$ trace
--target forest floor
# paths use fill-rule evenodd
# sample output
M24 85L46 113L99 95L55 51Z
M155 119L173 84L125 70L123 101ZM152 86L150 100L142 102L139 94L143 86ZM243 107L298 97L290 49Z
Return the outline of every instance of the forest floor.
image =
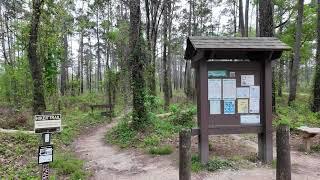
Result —
M159 179L174 180L178 179L178 157L177 148L172 154L163 156L155 156L149 155L138 149L121 149L113 145L105 144L105 133L117 124L119 118L114 118L112 123L99 126L91 130L86 133L79 136L72 145L76 153L81 159L85 160L85 166L92 174L89 179L118 180L157 180ZM314 153L308 154L299 151L298 144L302 142L297 135L292 135L290 142L293 143L291 152L292 166L292 180L316 180L320 179L320 153ZM201 180L254 180L258 177L261 179L275 179L275 169L271 167L257 164L251 165L236 170L232 169L222 170L215 172L202 171L197 173L192 173L192 179ZM241 156L249 155L258 149L254 136L243 135L231 135L229 136L211 136L210 140L215 146L211 147L210 155L237 154ZM192 138L192 151L195 152L197 145L196 138ZM177 147L177 138L171 142Z

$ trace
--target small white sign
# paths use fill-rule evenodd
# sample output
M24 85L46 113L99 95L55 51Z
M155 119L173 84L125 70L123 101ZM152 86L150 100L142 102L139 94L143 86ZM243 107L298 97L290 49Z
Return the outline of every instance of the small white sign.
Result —
M241 124L260 124L260 115L240 115L240 120Z
M254 75L241 75L241 86L253 86L254 84Z
M209 100L216 99L221 99L221 79L208 79L208 98Z
M249 113L259 113L260 109L260 100L258 99L250 99L249 102Z
M236 79L223 79L223 99L226 100L235 100L236 98Z
M210 103L210 114L221 114L221 104L220 100L211 100Z
M260 86L250 86L250 98L256 99L260 99Z
M44 146L39 146L38 157L38 164L48 163L53 161L53 146L51 145L48 145Z
M50 132L60 132L61 130L61 114L54 114L52 115L35 115L35 119L34 124L35 133Z
M238 87L237 90L237 98L249 98L250 93L249 92L249 87Z

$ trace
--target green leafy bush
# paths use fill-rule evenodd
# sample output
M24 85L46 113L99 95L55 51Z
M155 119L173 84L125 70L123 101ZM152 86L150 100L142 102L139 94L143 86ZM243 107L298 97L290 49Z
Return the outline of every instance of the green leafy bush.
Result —
M164 102L160 97L151 95L148 93L146 93L145 100L145 107L146 107L148 112L163 113L164 111L163 106Z
M277 107L277 113L278 117L277 118L275 122L274 120L274 125L284 124L289 126L294 129L301 126L312 126L319 127L320 125L320 120L319 122L320 114L318 113L311 112L308 103L297 102L293 102L290 106L281 106Z
M206 169L209 171L216 171L222 169L233 168L233 166L231 162L227 160L225 160L218 158L212 158L214 159L209 160L206 166Z
M105 139L106 137L107 142L109 142L113 144L116 144L123 148L130 147L128 146L135 144L133 143L137 142L137 132L130 127L129 120L130 116L127 116L120 120L120 121L118 125L113 128L107 133Z
M234 169L234 163L230 160L226 160L215 157L212 159L210 159L206 165L201 164L199 156L195 155L193 155L191 159L192 164L191 167L192 171L194 172L198 172L204 170L210 171L212 172L223 169L227 169L229 168Z
M177 105L171 105L170 108L171 113L173 113L169 116L169 120L174 124L172 125L187 127L191 128L194 124L193 120L194 116L196 113L196 108L192 107L191 108L183 109L179 106Z

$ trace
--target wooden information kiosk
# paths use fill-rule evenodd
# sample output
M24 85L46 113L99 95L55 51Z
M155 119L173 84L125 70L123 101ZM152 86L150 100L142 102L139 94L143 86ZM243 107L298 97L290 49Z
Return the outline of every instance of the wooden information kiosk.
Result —
M208 163L209 152L208 135L230 134L251 133L258 133L258 138L259 150L258 154L262 161L269 164L273 159L272 124L272 72L271 61L280 58L282 51L291 49L276 38L271 37L189 37L187 40L187 47L185 53L185 59L191 59L192 65L196 72L197 106L197 110L198 128L192 130L192 135L198 135L199 139L199 147L200 159L202 163Z

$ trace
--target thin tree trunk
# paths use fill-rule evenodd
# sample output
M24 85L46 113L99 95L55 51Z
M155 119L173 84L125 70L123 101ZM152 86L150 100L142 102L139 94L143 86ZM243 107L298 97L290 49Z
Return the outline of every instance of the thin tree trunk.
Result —
M313 94L313 106L312 110L315 112L320 112L320 75L320 0L318 0L318 5L317 3L318 8L317 19L317 42L316 59L316 65L314 81Z
M60 71L61 73L61 79L60 92L63 97L65 95L67 79L68 71L67 72L68 58L68 41L67 32L65 32L63 36L63 45L64 49L63 56L64 57L61 63ZM66 28L66 26L64 23L64 28Z
M259 1L261 0L257 0L256 7L256 37L259 37L260 36L259 29L259 23L257 22L260 22L259 17Z
M168 31L168 24L169 26L168 19L168 14L170 3L169 5L169 0L167 0L163 3L165 3L164 13L163 36L163 42L164 40L163 49L163 59L164 81L163 89L164 93L164 101L165 99L164 105L165 109L168 109L170 102L169 82L168 71L167 53L168 39L167 35Z
M99 26L99 10L97 10L96 19L96 23L97 27L96 31L97 45L97 60L98 62L97 67L98 65L97 70L98 91L101 91L101 87L100 85L102 80L101 65L100 48L100 43Z
M239 0L239 30L242 37L246 36L245 35L244 19L243 14L243 1L241 0Z
M245 36L248 37L249 27L248 29L249 25L249 0L246 0L245 15Z
M46 110L45 100L44 95L44 85L42 77L42 70L41 63L37 54L38 29L39 28L41 11L42 5L44 1L42 0L33 0L32 3L33 3L32 8L32 17L30 22L31 24L31 28L29 34L28 54L29 64L33 81L33 114L40 114Z
M291 104L296 98L296 92L298 77L300 62L300 50L301 42L302 30L303 14L303 10L304 0L298 0L298 6L297 4L298 10L297 20L296 29L295 39L294 54L294 59L292 64L290 82L289 97L288 104Z

